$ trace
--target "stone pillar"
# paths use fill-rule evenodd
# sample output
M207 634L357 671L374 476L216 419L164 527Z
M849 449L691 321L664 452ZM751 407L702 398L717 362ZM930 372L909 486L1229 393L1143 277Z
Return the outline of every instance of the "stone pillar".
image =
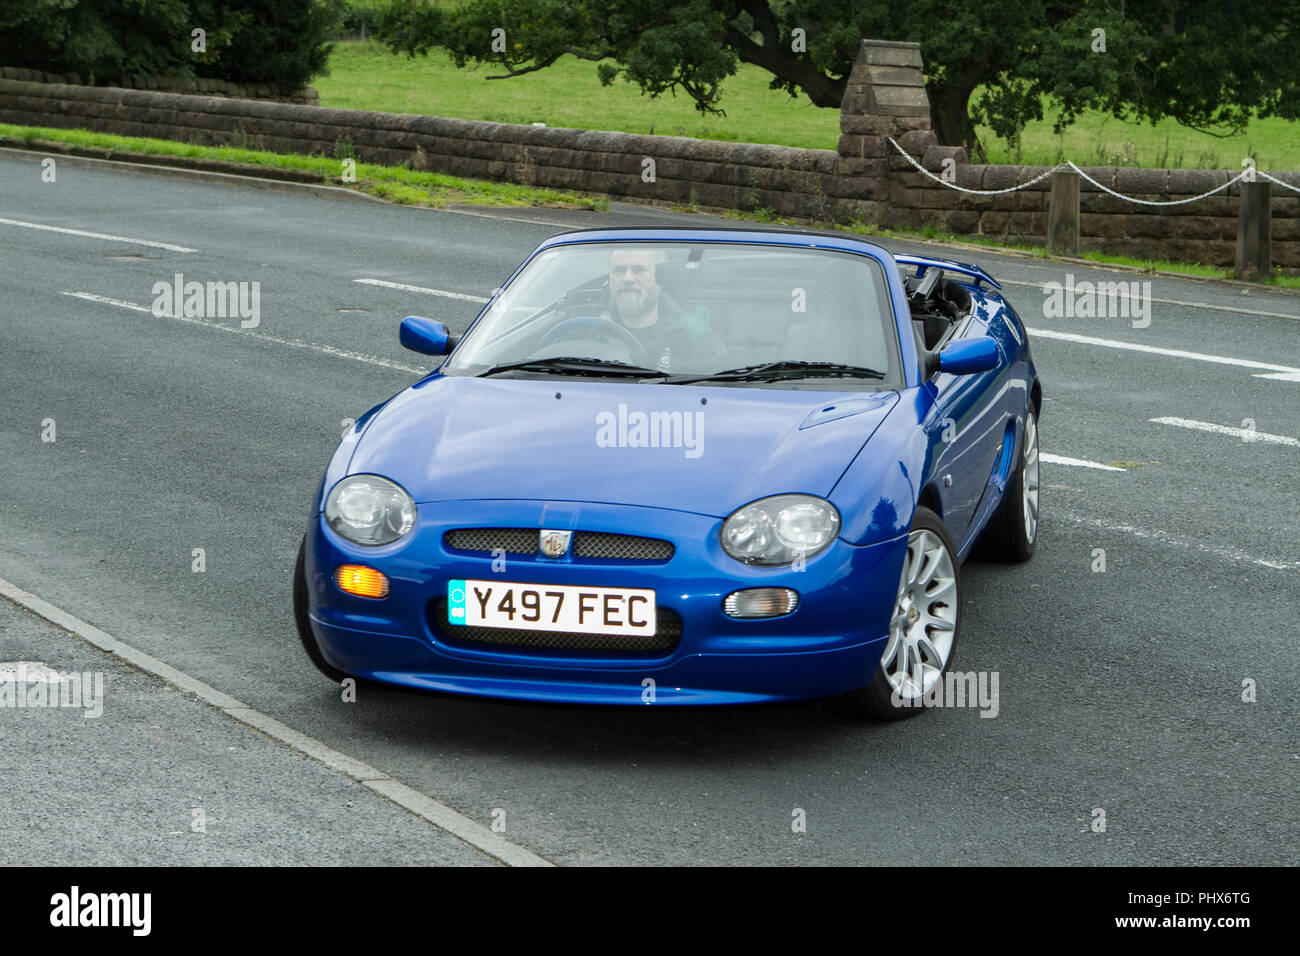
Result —
M846 136L867 135L898 136L911 130L927 130L931 128L930 107L922 73L923 64L918 43L864 39L849 77L842 105L841 131Z
M890 196L890 170L911 168L888 141L891 137L919 161L928 148L938 145L931 128L930 106L924 83L919 43L863 39L855 65L850 74L841 108L841 136L838 143L841 209L843 218L859 218L879 224L893 219L887 206Z

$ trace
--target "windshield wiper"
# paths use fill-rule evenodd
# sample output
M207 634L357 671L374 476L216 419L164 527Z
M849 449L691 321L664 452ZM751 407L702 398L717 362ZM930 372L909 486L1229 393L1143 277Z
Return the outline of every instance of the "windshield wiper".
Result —
M884 379L887 373L876 369L846 364L814 361L787 361L765 363L711 373L670 376L663 380L663 384L685 384L708 381L771 381L790 378L826 377L843 377Z
M474 377L482 377L513 370L555 372L566 374L596 376L616 376L642 378L653 377L663 377L664 373L651 369L617 361L575 356L562 356L553 358L532 359L499 364L477 373Z

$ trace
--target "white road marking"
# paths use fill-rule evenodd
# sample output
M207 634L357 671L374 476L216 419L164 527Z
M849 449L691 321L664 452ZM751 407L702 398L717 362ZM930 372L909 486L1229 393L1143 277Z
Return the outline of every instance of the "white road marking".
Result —
M128 301L114 299L89 293L63 291L62 294L98 303L112 305L118 307L151 314L151 309Z
M1160 530L1145 529L1096 517L1079 515L1066 512L1056 512L1060 517L1073 523L1108 531L1126 534L1185 549L1213 555L1233 561L1250 563L1278 570L1291 570L1300 569L1300 561L1289 561L1273 558L1263 558L1238 549L1208 544Z
M319 344L281 338L252 330L229 326L217 322L191 317L163 316L159 317L191 324L283 345L306 349L333 356L348 359L395 370L423 375L430 369L422 368ZM130 302L113 299L88 293L65 291L61 294L89 301L146 313L152 315L152 309Z
M1293 372L1286 372L1258 374L1253 377L1283 381L1294 382L1300 382L1300 370Z
M1276 312L1214 304L1205 302L1196 302L1152 297L1149 301L1159 303L1202 309L1257 316L1276 317L1300 321L1300 314ZM1109 278L1102 278L1097 281L1118 281L1122 283L1130 281L1150 281L1160 278L1141 273L1111 273ZM1031 282L1022 280L1001 279L997 281L1002 285L1016 285L1035 288L1041 290L1046 283ZM1130 274L1134 279L1121 278Z
M487 303L490 298L467 294L430 288L370 278L353 279L354 282L405 291L426 294L479 303Z
M291 728L201 681L83 621L0 577L0 594L90 644L160 679L182 691L195 696L239 722L256 729L359 783L497 860L512 866L553 866L552 862L506 840L498 834L440 802L401 783L390 775Z
M83 237L146 246L181 253L193 253L199 251L195 249L163 242L144 240L35 223L23 221L0 218L0 224L10 225Z
M1127 469L1091 461L1039 452L1040 460L1047 463L1088 468L1099 470L1115 472L1123 472Z
M23 681L31 681L52 684L57 684L61 683L60 673L43 662L33 661L14 661L10 662L0 662L0 683L15 683Z
M1212 423L1175 417L1161 417L1149 419L1151 422L1230 436L1240 439L1245 442L1261 442L1300 447L1300 440L1292 437L1265 433L1238 427L1225 426Z
M1276 373L1285 373L1287 381L1293 374L1300 381L1300 368L1256 361L1134 343L1039 328L1027 328L1031 334L1040 337L1097 346L1233 366L1263 370ZM1282 376L1269 375L1259 377L1282 378Z

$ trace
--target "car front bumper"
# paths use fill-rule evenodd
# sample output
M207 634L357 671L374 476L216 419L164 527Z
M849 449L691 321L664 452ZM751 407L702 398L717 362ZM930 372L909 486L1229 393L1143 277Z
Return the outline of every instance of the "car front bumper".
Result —
M308 531L305 564L311 625L324 658L335 668L355 676L414 688L490 697L578 704L725 704L784 701L830 696L862 687L873 679L884 647L906 546L906 537L860 547L838 540L799 569L749 567L725 555L718 540L722 519L685 512L587 503L557 504L537 501L459 501L419 505L418 527L397 544L375 548L351 545L315 516ZM452 640L438 622L437 607L454 579L483 579L546 584L655 589L657 606L680 617L682 636L671 651L626 653L509 647ZM574 557L555 559L507 554L471 554L449 548L443 536L452 529L545 527L642 536L672 541L676 553L663 563L632 563ZM796 610L778 618L740 620L725 615L722 602L733 590L761 586L793 588L800 596ZM384 572L392 589L385 599L360 598L343 592L334 584L333 569L344 563L364 564Z

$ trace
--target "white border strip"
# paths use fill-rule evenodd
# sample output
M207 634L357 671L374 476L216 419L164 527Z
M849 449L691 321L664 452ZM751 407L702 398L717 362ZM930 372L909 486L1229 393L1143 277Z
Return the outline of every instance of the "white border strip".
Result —
M487 303L490 299L485 297L400 283L384 280L368 278L359 278L352 281L358 283L389 288L398 290L432 295L478 303Z
M1300 314L1276 312L1250 308L1228 306L1212 303L1169 299L1152 296L1150 302L1254 316L1274 317L1300 321ZM1015 285L1037 289L1041 291L1046 283L1011 279L998 279L1000 285ZM1102 273L1111 276L1149 276L1168 281L1186 281L1182 277L1145 273L1113 273ZM1190 280L1215 281L1212 277L1191 276ZM1083 266L1083 268L1103 270L1103 264ZM1120 278L1120 285L1139 280L1131 280ZM1099 277L1098 281L1108 281Z
M1039 457L1042 462L1054 464L1080 467L1113 472L1123 472L1127 469L1091 461L1039 452Z
M1109 348L1133 351L1199 361L1274 372L1300 375L1300 368L1235 358L1161 347L1144 345L1118 340L1106 339L1034 327L1026 327L1030 334L1039 337Z
M1287 561L1260 557L1238 549L1206 544L1161 530L1145 529L1107 519L1064 512L1056 512L1062 519L1077 525L1090 527L1106 531L1131 535L1140 538L1237 562L1244 562L1279 570L1300 570L1300 561Z
M136 239L108 234L103 234L68 228L15 220L0 218L0 224L10 225L88 238L139 245L181 253L195 253L199 250L157 241Z
M192 317L176 316L159 316L158 318L169 319L277 344L306 349L333 356L352 360L389 369L421 375L427 374L428 370L422 368L319 344L282 338L251 330L224 325L220 323ZM141 312L152 315L152 309L135 303L82 292L64 291L60 294L88 301Z
M1300 440L1292 437L1272 434L1236 427L1225 426L1207 422L1176 417L1159 417L1148 420L1151 422L1235 437L1247 443L1258 442L1300 447Z
M430 797L411 788L373 767L333 749L154 657L137 649L5 580L0 577L0 595L71 633L75 636L141 670L156 676L177 689L195 696L239 722L257 730L379 794L484 853L510 866L554 866L551 862L502 838L491 830Z

